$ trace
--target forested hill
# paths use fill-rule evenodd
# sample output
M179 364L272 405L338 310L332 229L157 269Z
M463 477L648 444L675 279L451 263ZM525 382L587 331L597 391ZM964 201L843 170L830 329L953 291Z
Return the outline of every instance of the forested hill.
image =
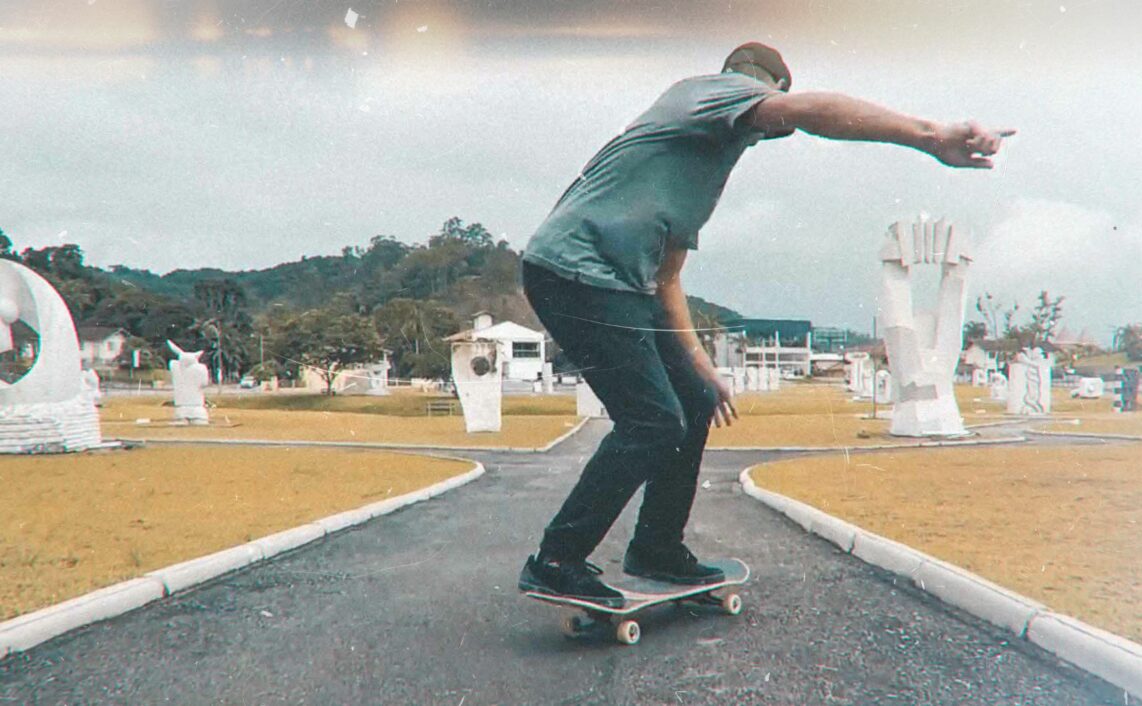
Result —
M447 373L448 363L439 339L466 327L475 313L485 309L498 320L509 319L534 328L541 327L521 292L519 280L520 256L503 241L496 242L482 225L451 218L424 245L409 245L389 236L375 236L366 247L345 247L340 255L309 257L260 270L230 272L214 268L176 270L164 275L119 265L104 269L86 266L80 246L73 244L14 252L10 239L0 231L0 256L23 262L48 278L65 298L78 325L123 328L130 337L129 350L139 350L146 364L160 367L169 356L164 342L169 338L188 350L206 350L214 370L220 364L230 378L264 364L259 373L296 373L298 364L328 365L333 355L341 365L367 361L383 347L391 351L400 376L435 376ZM735 311L692 297L691 306L698 327L739 316Z

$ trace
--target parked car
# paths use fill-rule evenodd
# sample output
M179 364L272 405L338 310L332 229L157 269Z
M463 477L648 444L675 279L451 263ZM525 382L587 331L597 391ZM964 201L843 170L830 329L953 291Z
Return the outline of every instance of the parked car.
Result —
M252 389L258 387L258 381L255 377L248 375L241 377L239 383L239 387L243 389Z

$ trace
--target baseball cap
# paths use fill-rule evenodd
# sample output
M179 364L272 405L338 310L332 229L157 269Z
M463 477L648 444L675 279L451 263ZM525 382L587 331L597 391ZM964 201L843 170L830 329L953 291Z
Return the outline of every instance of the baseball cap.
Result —
M734 49L727 57L722 69L723 73L732 71L751 76L766 83L771 83L775 85L784 79L785 83L783 90L788 91L791 85L791 73L778 51L766 45L756 42L749 42Z

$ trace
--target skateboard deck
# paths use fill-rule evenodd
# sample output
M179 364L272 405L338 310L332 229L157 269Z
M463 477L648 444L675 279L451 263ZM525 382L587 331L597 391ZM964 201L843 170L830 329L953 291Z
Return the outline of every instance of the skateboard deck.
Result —
M606 584L623 594L624 604L620 607L611 607L580 599L531 591L523 593L528 597L550 604L577 610L563 620L563 632L570 637L578 637L596 632L601 627L612 626L620 643L634 645L640 640L641 630L637 622L630 617L639 610L666 603L695 603L720 607L726 614L737 615L742 611L742 601L734 587L744 584L750 576L749 566L737 559L728 559L709 563L723 571L725 579L717 583L704 585L682 585L623 575Z

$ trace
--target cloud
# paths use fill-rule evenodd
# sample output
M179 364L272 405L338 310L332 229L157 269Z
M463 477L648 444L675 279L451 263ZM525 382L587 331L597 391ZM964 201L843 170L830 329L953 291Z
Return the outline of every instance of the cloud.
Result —
M1142 305L1137 296L1137 279L1142 260L1142 230L1136 218L1130 222L1111 213L1066 202L1024 198L1015 202L989 234L978 243L972 277L977 294L985 291L1029 305L1042 289L1067 298L1063 311L1069 328L1089 327L1094 335L1101 337L1115 325L1142 319Z

